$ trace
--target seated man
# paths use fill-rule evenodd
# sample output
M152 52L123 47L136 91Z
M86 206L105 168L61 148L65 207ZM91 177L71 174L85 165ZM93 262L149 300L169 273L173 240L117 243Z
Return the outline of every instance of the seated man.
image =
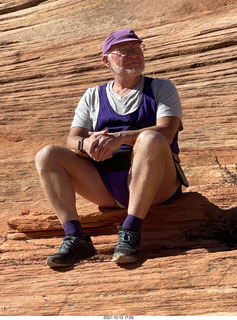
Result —
M67 139L67 148L52 145L44 147L36 156L36 165L44 192L48 200L63 226L66 235L58 252L47 259L47 264L53 268L72 265L88 257L95 255L96 251L89 236L85 235L80 224L75 202L75 192L92 202L103 207L127 207L127 216L122 225L118 227L118 242L113 255L112 261L119 263L132 263L137 260L139 251L141 225L151 206L157 205L169 201L173 201L181 195L181 184L186 184L181 180L182 171L178 170L179 164L174 160L179 152L177 140L179 130L182 130L182 109L177 92L173 84L168 80L154 79L143 76L144 64L144 47L140 38L131 30L117 30L109 35L105 40L103 46L103 62L112 72L114 80L106 84L88 89L81 99L76 109L70 132Z

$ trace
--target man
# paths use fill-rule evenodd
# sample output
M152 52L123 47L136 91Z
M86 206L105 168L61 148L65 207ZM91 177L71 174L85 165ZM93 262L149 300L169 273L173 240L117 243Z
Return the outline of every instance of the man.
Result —
M75 203L75 192L94 203L103 207L127 207L127 218L118 229L118 242L113 255L112 261L119 263L132 263L137 260L140 246L140 233L142 221L146 216L150 207L169 201L173 201L181 195L181 177L176 167L172 151L177 155L179 151L177 140L178 131L182 129L182 110L178 95L174 86L169 80L153 79L142 76L144 65L143 45L142 40L131 30L117 30L107 37L103 45L103 62L112 72L114 80L106 84L88 89L81 99L76 109L70 132L67 139L67 148L56 146L47 146L37 153L36 160L36 165L45 194L63 226L66 235L58 252L47 259L47 264L53 268L62 267L72 265L88 257L95 255L96 251L89 236L85 235L80 224Z

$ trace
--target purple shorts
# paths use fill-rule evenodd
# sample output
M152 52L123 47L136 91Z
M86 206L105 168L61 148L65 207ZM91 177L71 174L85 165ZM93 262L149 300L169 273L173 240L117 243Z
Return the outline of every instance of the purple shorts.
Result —
M129 170L110 172L106 172L97 167L97 169L104 184L109 191L113 196L116 201L117 202L123 206L128 208L129 198L129 191L127 182ZM182 195L182 191L181 184L180 185L175 193L167 200L162 204L170 204L172 203Z
M127 182L128 176L128 170L122 171L109 172L105 172L97 168L101 178L104 184L109 191L113 196L116 201L120 204L125 207L128 207L129 197L129 191Z

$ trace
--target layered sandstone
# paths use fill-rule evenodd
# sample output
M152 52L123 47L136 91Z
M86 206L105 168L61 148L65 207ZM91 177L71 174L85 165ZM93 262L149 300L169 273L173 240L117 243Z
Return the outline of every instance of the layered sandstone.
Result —
M1 207L0 268L1 290L0 315L216 315L237 315L236 296L237 192L236 101L237 45L236 1L196 1L190 0L150 1L60 0L5 0L0 3L0 68L1 80L0 103L1 143L0 156L1 172L0 199ZM116 226L123 221L126 211L100 208L77 196L77 207L84 229L91 235L99 254L69 270L53 271L44 265L46 257L57 250L63 234L62 228L54 213L50 210L41 190L34 163L35 153L46 144L64 144L76 105L86 88L100 84L112 78L109 72L101 63L101 47L104 37L115 28L134 28L147 46L145 75L171 79L178 89L184 110L184 130L180 135L181 159L190 184L183 197L173 205L153 207L143 224L143 229L140 260L133 266L119 267L110 261L117 238Z

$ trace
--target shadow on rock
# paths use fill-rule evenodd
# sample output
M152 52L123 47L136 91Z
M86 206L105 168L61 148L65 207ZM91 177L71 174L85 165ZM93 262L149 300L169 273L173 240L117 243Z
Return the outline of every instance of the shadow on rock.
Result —
M178 255L189 250L204 248L211 252L216 252L234 249L237 247L237 208L233 208L228 210L222 210L217 206L209 202L207 198L196 192L184 193L183 197L177 200L174 204L168 205L157 206L151 209L149 214L143 223L141 250L141 255L151 258L174 255Z

